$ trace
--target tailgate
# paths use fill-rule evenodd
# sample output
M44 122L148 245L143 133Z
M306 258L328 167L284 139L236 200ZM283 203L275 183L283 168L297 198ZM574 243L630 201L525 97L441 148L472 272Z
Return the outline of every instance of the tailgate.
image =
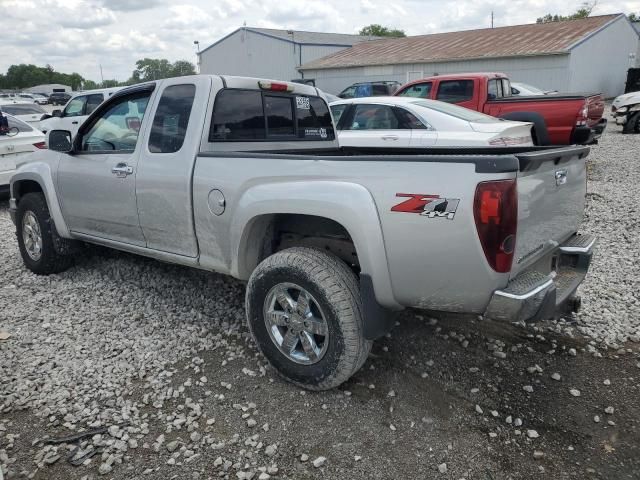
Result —
M586 158L589 152L589 147L569 147L560 149L516 155L521 163L517 179L518 203L518 222L515 254L511 274L511 278L566 240L578 230L583 218L586 190Z

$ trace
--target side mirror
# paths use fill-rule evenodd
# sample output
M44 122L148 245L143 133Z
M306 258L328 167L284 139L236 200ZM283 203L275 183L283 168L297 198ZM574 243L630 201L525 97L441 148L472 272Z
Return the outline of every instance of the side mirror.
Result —
M67 153L71 152L73 148L71 132L64 130L53 130L49 132L48 143L48 148L51 150L60 152Z
M62 117L62 111L60 109L56 109L52 111L51 115L54 117Z
M52 118L52 115L51 115L47 113L45 113L45 115L44 113L40 119L41 121L44 120L51 118Z

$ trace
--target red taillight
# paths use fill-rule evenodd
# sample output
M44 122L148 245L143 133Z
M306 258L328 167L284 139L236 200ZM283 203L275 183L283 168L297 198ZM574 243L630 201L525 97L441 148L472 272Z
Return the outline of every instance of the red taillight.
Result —
M589 110L588 102L585 101L584 105L583 106L579 112L577 117L576 126L583 126L587 125L588 116Z
M515 247L517 228L517 189L515 180L494 181L482 182L477 185L474 202L474 217L479 238L488 263L496 272L505 273L511 270Z
M41 142L34 143L33 146L39 149L47 149L47 146L45 141L41 141Z
M264 81L259 81L258 84L261 89L266 90L281 92L293 92L293 88L290 84L283 83Z

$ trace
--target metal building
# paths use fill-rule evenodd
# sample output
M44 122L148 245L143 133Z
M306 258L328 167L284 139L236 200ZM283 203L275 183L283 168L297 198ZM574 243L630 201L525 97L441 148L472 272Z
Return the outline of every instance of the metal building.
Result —
M601 92L607 97L613 97L623 92L628 68L636 66L640 52L640 35L624 14L589 17L585 19L435 34L366 42L313 61L304 63L300 69L306 77L315 78L317 87L334 94L355 82L378 80L395 80L402 83L438 74L473 72L504 72L513 80L531 84L544 89L566 92Z
M72 87L60 84L42 84L44 85L39 85L32 87L24 89L25 92L36 93L44 93L49 95L55 92L72 92Z
M325 33L245 27L241 27L198 53L200 72L204 74L221 74L256 77L284 80L291 80L302 77L298 69L301 65L350 47L358 43L372 39L372 37L346 34Z

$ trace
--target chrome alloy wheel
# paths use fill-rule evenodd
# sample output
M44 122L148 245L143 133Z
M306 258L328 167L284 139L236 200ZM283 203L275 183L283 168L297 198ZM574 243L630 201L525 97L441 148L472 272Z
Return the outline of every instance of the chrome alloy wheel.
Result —
M329 339L328 325L324 314L318 303L312 295L300 286L292 283L280 283L273 287L266 296L264 304L264 320L271 339L278 348L287 358L295 363L309 365L316 363L322 359L328 347Z
M38 221L35 215L32 211L26 211L23 217L22 226L22 232L24 244L27 253L30 258L35 261L39 260L42 254L42 247L43 243L41 229Z

